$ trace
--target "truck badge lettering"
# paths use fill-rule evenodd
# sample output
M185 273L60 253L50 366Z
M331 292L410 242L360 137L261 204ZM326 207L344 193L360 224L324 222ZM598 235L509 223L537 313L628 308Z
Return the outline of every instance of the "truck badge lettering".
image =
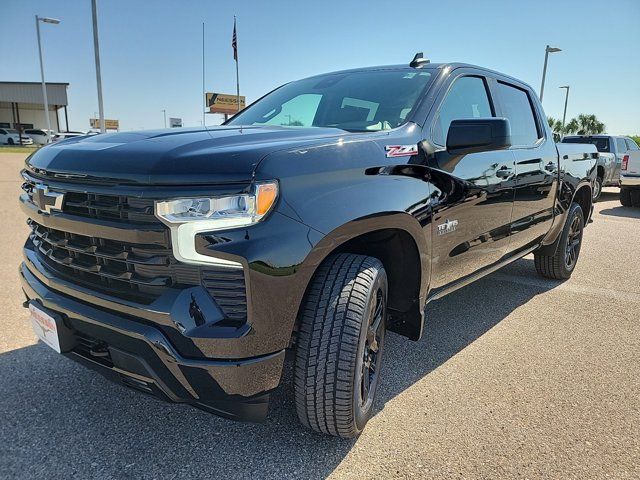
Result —
M453 220L445 219L447 220L443 223L437 226L438 230L438 235L443 235L449 233L450 233L456 230L458 225L458 220Z
M416 143L412 145L389 145L385 146L386 157L391 158L408 156L412 156L418 154L418 147Z

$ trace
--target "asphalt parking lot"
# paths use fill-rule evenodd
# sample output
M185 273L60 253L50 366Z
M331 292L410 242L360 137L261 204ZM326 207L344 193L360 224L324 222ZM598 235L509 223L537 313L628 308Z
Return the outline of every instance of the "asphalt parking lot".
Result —
M322 436L303 429L296 420L289 374L274 399L270 416L264 425L233 423L185 406L168 404L111 383L36 342L22 300L17 271L27 227L16 202L21 183L18 173L25 156L0 152L0 264L2 309L0 319L0 478L327 478L640 478L640 210L620 206L617 189L606 189L585 235L580 261L572 278L563 283L538 278L530 256L429 306L425 337L417 344L389 334L377 413L359 439L351 441Z

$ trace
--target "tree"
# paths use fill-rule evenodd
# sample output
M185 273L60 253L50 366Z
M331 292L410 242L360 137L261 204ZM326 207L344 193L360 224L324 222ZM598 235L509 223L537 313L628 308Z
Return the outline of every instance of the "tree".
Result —
M559 141L563 133L563 129L561 121L557 120L552 117L548 117L548 124L551 129L553 133L554 139L555 141Z
M563 133L567 134L568 133L582 135L591 135L604 133L606 129L605 124L599 121L594 114L581 114L576 118L570 120L566 125Z
M640 147L640 135L630 135L629 137L633 139L637 145L638 144Z

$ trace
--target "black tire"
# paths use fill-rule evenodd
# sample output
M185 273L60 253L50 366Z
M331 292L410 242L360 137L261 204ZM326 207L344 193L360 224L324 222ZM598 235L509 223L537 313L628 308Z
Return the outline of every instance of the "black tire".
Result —
M632 206L631 195L631 189L623 187L621 187L620 192L620 203L624 206Z
M537 272L543 277L560 280L568 279L571 275L577 263L580 251L582 240L584 224L584 217L581 207L576 203L572 203L570 207L564 227L559 239L553 255L545 255L538 253L534 253L534 261Z
M630 189L630 200L631 206L636 207L640 207L640 188L633 188L635 189Z
M380 374L386 324L387 276L382 264L377 258L345 253L330 256L318 269L308 290L301 314L301 321L298 333L295 365L294 388L297 413L302 424L321 433L347 438L358 436L372 415Z
M600 197L602 193L603 184L603 180L601 177L597 176L593 186L593 197L592 201L595 203Z
M10 145L14 145L14 140L11 138L10 137L7 141L7 144Z

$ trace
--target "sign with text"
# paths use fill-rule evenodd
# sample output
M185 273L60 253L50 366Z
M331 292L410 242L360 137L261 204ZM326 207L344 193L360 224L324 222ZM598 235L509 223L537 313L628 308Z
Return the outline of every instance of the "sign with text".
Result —
M183 126L181 118L169 118L169 124L170 128L180 128Z
M105 129L108 130L119 130L119 120L107 119L105 119ZM100 123L99 119L94 118L90 118L90 124L91 128L95 129L99 129L100 127Z
M217 93L208 93L206 95L205 101L206 106L209 110L209 113L218 113L232 115L238 113L238 98L236 95ZM246 105L244 96L239 96L240 104L240 110L244 109Z

